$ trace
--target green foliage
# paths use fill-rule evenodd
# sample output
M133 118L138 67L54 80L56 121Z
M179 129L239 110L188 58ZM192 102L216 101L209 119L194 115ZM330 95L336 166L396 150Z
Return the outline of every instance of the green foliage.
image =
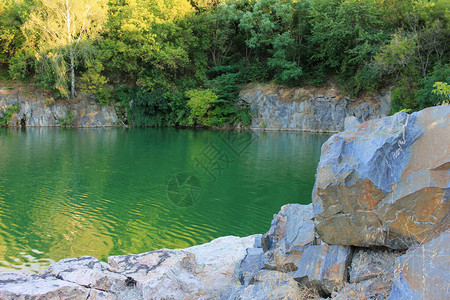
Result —
M290 86L306 84L321 85L332 79L346 92L355 95L365 92L375 92L381 88L392 88L392 112L404 109L416 110L442 101L442 96L433 92L435 82L449 82L441 69L450 64L450 9L448 0L397 0L393 1L375 0L172 0L161 1L147 0L97 0L93 2L86 0L0 0L0 65L9 67L10 78L35 82L39 88L52 90L57 97L73 97L77 88L81 92L93 94L101 106L117 102L123 123L138 126L217 126L240 123L248 124L251 119L249 108L239 104L239 91L242 85L251 82L274 82ZM194 114L190 105L196 103L195 98L203 105L196 108L199 115ZM218 97L212 102L208 102L210 95L207 90ZM69 13L72 26L67 26L67 15L61 12Z
M2 0L0 3L0 62L6 62L10 60L19 49L23 46L25 39L21 31L21 27L27 17L29 11L30 3L29 1L10 1Z
M113 94L113 87L107 85L107 78L101 74L104 68L101 62L98 60L90 58L85 62L85 66L87 69L80 78L79 87L81 91L85 93L89 93L93 94L96 98L100 105L107 105L113 103L112 92Z
M61 126L65 127L69 127L74 125L74 121L76 116L75 115L72 111L73 110L69 110L65 112L67 113L66 114L64 118L59 118L58 120L61 125Z
M11 119L14 115L14 114L18 113L20 109L19 108L18 104L17 103L8 107L3 114L2 118L1 116L0 119L0 127L7 126L8 126L11 120Z
M416 54L417 48L417 43L413 37L408 37L403 31L398 33L394 34L389 44L383 46L374 58L374 68L380 73L384 75L390 75L399 76L408 71L410 65L416 63L417 58Z
M420 106L420 108L424 108L430 106L436 105L440 103L445 100L445 96L439 93L433 92L435 89L436 82L450 82L450 64L437 64L434 68L432 73L421 80L422 88L418 91L418 95L417 100Z
M27 21L23 24L22 29L26 37L27 42L34 51L37 59L44 61L45 67L36 73L41 76L42 72L50 73L43 76L49 78L54 77L54 88L63 96L67 98L75 98L76 78L75 69L79 65L81 57L90 50L91 42L101 31L107 14L106 0L39 0L32 8ZM70 82L70 90L69 90L67 82Z
M164 90L154 90L150 92L143 90L139 88L135 93L130 103L129 116L132 121L132 124L138 126L169 126L168 117L170 108L164 96Z
M190 108L191 114L190 112L189 120L192 125L196 124L204 126L208 126L213 125L215 116L215 111L212 110L213 106L218 100L218 95L212 91L208 89L204 90L199 90L190 90L186 92L186 95L189 99L187 104Z
M444 82L436 82L433 86L435 89L431 92L439 96L442 96L443 98L442 104L446 104L449 105L450 103L450 86L448 83Z
M339 82L344 89L348 91L354 91L357 84L354 79L354 75L371 60L374 55L378 50L388 39L381 16L381 12L377 6L377 1L365 0L336 1L332 0L318 0L313 2L311 13L312 18L311 41L317 48L316 52L312 57L313 60L320 64L321 72L337 74Z
M418 85L415 81L411 81L406 77L401 79L393 89L391 95L391 114L398 112L404 109L411 109L414 111L421 109L416 99L417 97Z
M26 80L31 77L34 71L35 67L35 59L33 55L33 50L29 48L25 47L21 49L18 49L16 53L12 56L8 62L9 64L9 73L12 79L22 80Z

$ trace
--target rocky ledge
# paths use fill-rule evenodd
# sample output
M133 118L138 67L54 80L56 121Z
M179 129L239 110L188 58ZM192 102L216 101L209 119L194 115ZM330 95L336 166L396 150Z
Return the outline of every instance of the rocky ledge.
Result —
M89 257L62 260L50 266L45 273L30 275L7 273L0 274L0 299L315 299L324 298L347 299L449 299L450 241L449 210L450 180L450 105L426 109L410 115L403 113L360 124L348 119L346 132L333 135L323 146L317 172L312 205L287 204L276 214L267 233L244 238L222 237L205 244L184 249L173 250L165 249L140 254L109 257L108 264Z
M327 88L319 88L297 87L290 88L269 84L263 85L251 85L244 88L240 93L241 101L249 105L252 113L252 123L250 128L254 129L275 130L290 130L316 132L339 132L343 130L345 118L352 116L361 122L386 116L390 110L390 91L382 91L376 95L356 98L345 95L338 87L331 85Z
M56 102L48 93L41 91L26 91L19 88L11 90L0 87L0 125L6 125L10 127L59 127L64 126L87 127L108 127L117 126L121 124L113 106L100 106L94 100L87 97L83 97L70 102L60 100ZM8 118L8 120L2 120L4 118Z

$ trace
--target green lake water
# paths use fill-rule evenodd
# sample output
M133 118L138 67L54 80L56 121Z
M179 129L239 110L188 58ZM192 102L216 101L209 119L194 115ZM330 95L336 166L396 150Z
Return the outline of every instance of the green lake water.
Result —
M203 243L224 235L245 236L268 231L273 215L286 203L310 203L315 174L322 144L330 135L287 132L241 132L176 129L74 129L41 128L24 130L0 129L0 272L14 269L26 272L42 271L52 262L63 258L90 255L105 261L108 256L143 252L163 248L180 248Z

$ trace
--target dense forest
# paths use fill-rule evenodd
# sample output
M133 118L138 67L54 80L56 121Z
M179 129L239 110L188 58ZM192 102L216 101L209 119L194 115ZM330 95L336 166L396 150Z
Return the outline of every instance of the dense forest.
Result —
M450 0L187 0L0 0L0 70L2 79L31 82L40 88L53 91L55 97L74 99L77 93L93 93L100 104L117 103L118 108L130 124L152 126L222 125L226 123L249 123L249 108L238 103L239 86L251 82L271 82L287 85L323 85L330 81L337 83L346 93L355 96L388 87L392 89L392 113L403 109L411 111L440 103L448 98L448 84L450 80Z

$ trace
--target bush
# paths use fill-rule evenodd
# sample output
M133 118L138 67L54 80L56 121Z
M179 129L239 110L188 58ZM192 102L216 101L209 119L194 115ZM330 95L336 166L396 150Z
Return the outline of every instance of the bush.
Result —
M62 126L66 127L73 126L74 124L74 120L76 116L75 115L71 110L69 110L66 112L66 116L63 118L59 118L59 120L58 120L61 125Z
M418 91L418 95L417 99L420 109L427 107L436 105L440 103L445 100L443 96L432 91L436 88L434 86L436 82L450 82L450 65L448 64L442 65L444 64L436 64L433 69L432 73L421 80L422 88Z
M8 126L11 120L11 119L15 113L19 112L19 107L17 103L7 108L2 117L0 117L0 127L7 126Z
M216 123L217 111L213 111L214 105L218 101L219 97L211 89L201 90L196 89L194 90L190 90L186 92L186 95L189 99L187 103L191 110L189 118L189 123L192 125L198 124L204 126L210 126Z
M164 96L164 91L160 89L149 91L142 90L141 88L138 88L131 99L128 117L132 124L138 126L167 126L170 112L170 108L166 99Z

